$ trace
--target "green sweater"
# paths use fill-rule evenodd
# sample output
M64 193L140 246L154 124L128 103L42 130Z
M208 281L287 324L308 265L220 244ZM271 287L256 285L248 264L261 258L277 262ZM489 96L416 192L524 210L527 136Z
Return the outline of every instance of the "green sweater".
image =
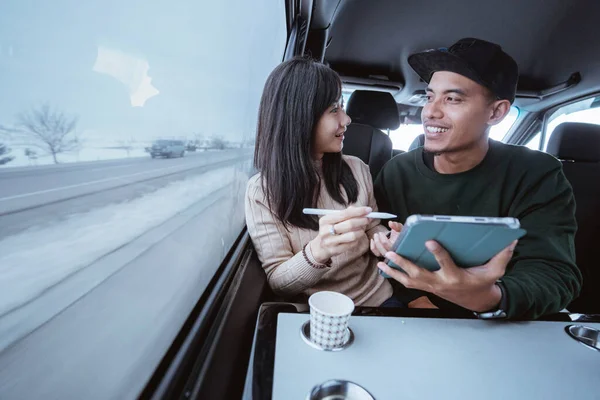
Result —
M560 161L550 155L520 146L507 145L490 139L490 148L484 160L476 167L466 172L455 174L438 174L433 167L433 155L424 153L422 147L395 157L385 165L376 180L374 190L379 209L396 214L399 222L404 222L408 216L415 214L462 215L518 218L528 234L520 240L503 279L507 297L507 314L509 318L521 318L534 319L546 314L558 312L567 306L579 293L582 280L581 274L575 263L574 237L577 227L575 217L575 202L572 189L563 173ZM430 300L441 308L457 306L429 294Z

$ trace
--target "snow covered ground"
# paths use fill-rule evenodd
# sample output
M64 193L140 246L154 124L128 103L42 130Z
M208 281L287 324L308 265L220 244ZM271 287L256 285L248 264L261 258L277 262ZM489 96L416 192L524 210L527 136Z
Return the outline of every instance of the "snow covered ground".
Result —
M104 255L124 245L150 229L160 224L199 201L211 193L229 185L236 179L240 179L234 167L226 167L181 181L177 181L140 198L99 208L83 214L76 214L63 221L58 222L50 226L30 229L0 241L0 309L0 316L30 301L71 274L89 265Z
M96 161L116 159L144 157L149 157L149 154L145 152L143 148L133 148L128 153L125 149L102 148L86 147L77 152L72 152L62 153L57 156L59 163L70 163L86 161ZM38 151L37 159L29 159L25 154L25 149L12 146L12 152L8 155L16 157L14 160L0 167L1 168L19 167L39 165L44 165L55 164L51 155L43 155Z

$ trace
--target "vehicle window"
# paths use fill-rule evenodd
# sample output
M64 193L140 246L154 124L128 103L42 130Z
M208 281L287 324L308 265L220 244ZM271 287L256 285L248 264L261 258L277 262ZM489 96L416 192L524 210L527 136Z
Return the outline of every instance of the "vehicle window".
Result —
M412 143L419 135L423 134L423 129L421 124L401 124L398 129L389 132L389 134L393 144L393 148L399 150L407 151ZM490 130L490 137L491 139L502 141L519 116L519 110L516 106L512 106L507 116L500 124L493 126ZM345 88L343 91L344 108L353 91L353 90Z
M566 122L581 122L593 124L600 124L600 97L593 97L562 107L554 112L552 114L548 119L545 139L543 149L546 151L549 140L553 133L555 128L560 124Z
M402 124L398 129L390 132L390 137L393 143L393 148L407 151L412 143L416 138L418 136L424 132L421 124ZM506 135L517 119L519 115L519 110L517 107L513 106L504 120L499 124L492 127L489 135L492 139L501 141Z
M266 77L281 60L286 41L285 2L268 0L166 1L139 2L59 0L48 2L3 1L0 24L0 398L44 398L83 399L136 398L155 369L244 227L244 192L251 168L258 105ZM169 153L153 149L153 144L171 148ZM193 150L180 147L194 142Z
M529 139L525 146L533 150L539 150L540 146L541 137L541 133L539 130L534 136Z
M392 140L393 148L405 151L408 151L411 144L419 135L423 134L423 126L420 124L401 124L398 129L390 132L390 139Z
M499 141L503 141L506 135L513 125L519 116L519 110L516 106L512 106L508 114L500 124L492 126L490 130L489 137L495 140Z

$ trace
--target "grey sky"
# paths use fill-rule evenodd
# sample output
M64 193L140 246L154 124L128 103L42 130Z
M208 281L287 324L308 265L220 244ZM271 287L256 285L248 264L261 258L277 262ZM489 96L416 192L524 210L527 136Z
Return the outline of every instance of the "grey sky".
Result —
M0 17L0 124L13 125L17 113L42 102L48 102L68 113L80 115L79 130L97 136L151 138L162 135L184 135L195 132L210 136L218 133L230 140L241 140L240 134L254 134L257 105L266 76L281 59L285 42L284 1L269 0L201 1L131 0L127 1L35 0L2 0ZM143 101L145 94L153 91L152 86L160 93ZM144 64L149 68L146 74L152 82L144 82ZM142 107L132 105L134 96Z

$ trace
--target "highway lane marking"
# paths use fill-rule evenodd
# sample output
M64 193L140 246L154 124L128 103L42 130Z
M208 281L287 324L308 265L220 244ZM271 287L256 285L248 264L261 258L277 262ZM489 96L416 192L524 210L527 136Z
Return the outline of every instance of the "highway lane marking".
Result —
M46 166L26 166L11 168L9 167L0 169L0 177L6 177L11 178L10 174L17 174L23 172L32 172L39 171L63 173L64 172L86 172L97 171L107 169L120 168L130 166L141 165L148 164L144 161L151 161L151 158L141 157L136 157L138 162L122 165L100 167L91 169L85 169L87 161L82 163L74 162L55 164L50 164ZM182 164L197 161L193 158L199 155L204 155L204 153L189 154L188 157L184 159L180 159L177 161L182 161ZM121 161L121 159L115 159L113 160L103 160L98 162L104 163L117 162ZM96 163L96 161L89 161L89 163Z
M89 171L95 171L109 169L119 168L136 165L143 165L143 162L112 166L103 166L95 168L86 169L86 166L79 163L73 162L74 163L69 163L54 165L50 165L49 169L40 166L26 167L15 167L14 169L8 168L0 170L0 176L4 176L10 178L12 174L17 174L26 172L33 172L33 173L41 171L51 173L61 173Z
M49 189L33 192L0 198L0 202L12 200L50 193L58 191L70 189L92 185L136 176L144 175L152 172L159 171L164 171L178 168L187 167L192 163L186 163L164 168L159 168L141 172L132 174L124 175L86 182Z

